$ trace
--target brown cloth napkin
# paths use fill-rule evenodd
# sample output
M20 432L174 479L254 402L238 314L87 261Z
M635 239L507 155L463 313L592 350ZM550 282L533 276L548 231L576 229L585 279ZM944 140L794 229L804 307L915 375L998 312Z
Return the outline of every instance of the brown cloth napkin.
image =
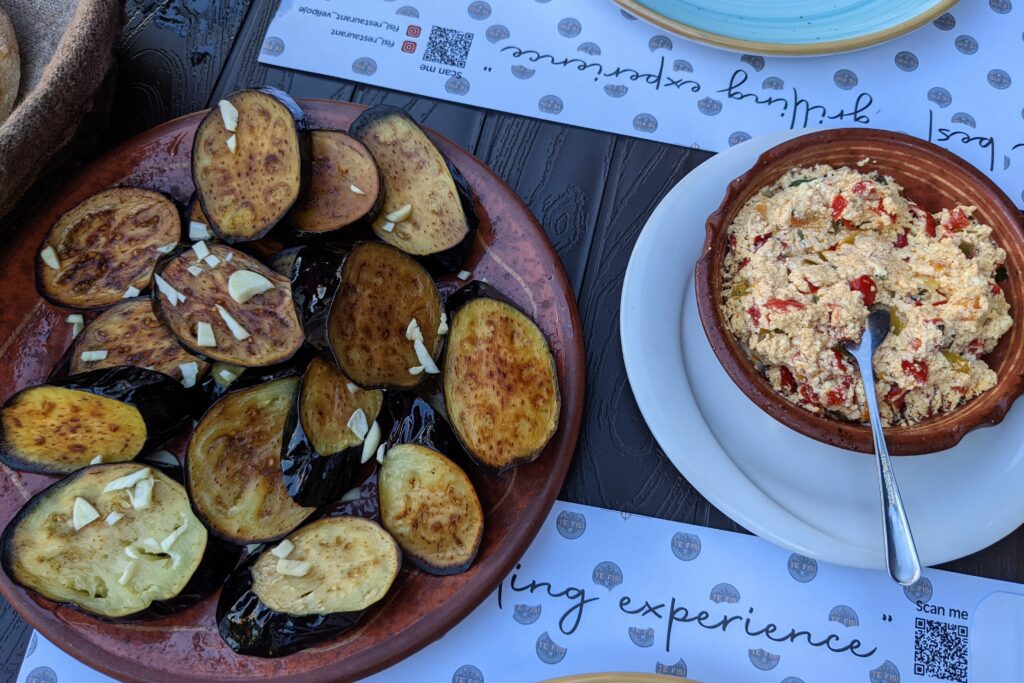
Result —
M92 109L95 94L114 64L114 47L120 26L121 0L0 0L0 6L9 14L14 27L21 56L22 77L19 95L11 115L0 127L0 217L7 213L73 136L81 119Z

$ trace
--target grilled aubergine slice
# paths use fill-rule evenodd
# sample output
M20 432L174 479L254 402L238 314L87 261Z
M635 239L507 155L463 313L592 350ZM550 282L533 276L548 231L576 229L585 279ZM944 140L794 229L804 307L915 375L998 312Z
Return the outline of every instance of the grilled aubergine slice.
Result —
M288 223L301 234L318 235L343 229L355 223L374 218L382 202L380 175L373 157L361 142L340 131L330 130L316 130L311 133L311 170L310 179L288 216Z
M158 446L188 423L193 400L181 383L163 373L138 367L118 366L70 376L62 385L43 384L22 390L9 398L0 411L0 461L17 470L45 473L69 473L88 465L97 458L102 462L130 461L140 454Z
M207 530L192 512L184 487L159 469L138 463L117 463L84 468L33 496L7 526L0 541L0 562L8 577L19 585L56 602L67 603L83 611L109 620L137 620L160 617L189 606L219 587L236 562L238 552L208 536Z
M259 367L273 365L286 361L303 345L303 334L292 299L291 286L287 278L268 268L247 254L220 244L208 244L202 241L169 257L158 265L152 296L154 309L180 343L194 353L209 359L243 367Z
M381 523L395 538L406 556L418 567L431 574L446 575L459 573L469 568L476 556L483 536L484 515L477 493L465 472L449 459L435 450L418 444L401 444L390 449L384 458L378 477L378 485Z
M340 279L326 321L329 346L342 371L358 385L367 388L411 388L426 377L439 371L436 363L443 343L442 304L437 288L427 271L416 260L392 246L378 242L366 242L355 246L344 260Z
M349 133L364 144L374 156L381 174L384 198L380 213L373 221L374 232L382 240L410 254L423 258L434 269L450 273L460 268L472 246L478 222L469 185L459 171L451 164L414 120L403 110L391 106L381 105L366 110L350 126Z
M226 242L239 242L259 239L283 218L298 198L306 169L309 143L304 116L299 106L286 94L271 87L235 92L207 114L196 131L192 153L192 176L201 205L214 233Z
M53 304L78 309L101 309L135 295L149 286L157 259L176 245L181 237L181 220L177 208L171 200L156 191L126 187L105 190L86 199L58 219L43 241L36 259L36 282L39 293Z
M385 597L396 579L401 565L401 553L393 538L375 522L357 517L336 516L322 518L301 528L276 547L262 553L232 574L221 593L217 613L219 631L228 645L237 653L263 657L284 656L333 638L355 626L367 609Z
M317 357L307 366L298 391L298 396L285 427L281 465L285 487L293 499L301 506L316 507L338 499L356 483L355 478L361 463L374 456L381 441L381 427L377 421L383 401L383 392L376 390L363 390L353 383L330 362Z
M528 316L511 304L493 296L493 291L474 283L454 294L449 301L453 310L444 365L443 385L447 412L453 428L471 457L480 464L493 470L501 471L536 459L557 430L560 410L560 399L555 361L542 331Z
M292 408L299 382L298 378L289 377L230 392L211 406L193 431L186 450L186 486L196 512L215 535L238 544L252 544L275 540L289 533L314 512L313 508L302 507L293 501L285 487L281 471L281 452L285 423Z
M179 344L166 326L162 324L153 312L153 307L150 297L133 299L114 305L89 322L76 340L70 359L70 374L77 374L91 370L126 365L152 369L170 376L180 381L187 387L191 387L206 374L209 364L189 352Z

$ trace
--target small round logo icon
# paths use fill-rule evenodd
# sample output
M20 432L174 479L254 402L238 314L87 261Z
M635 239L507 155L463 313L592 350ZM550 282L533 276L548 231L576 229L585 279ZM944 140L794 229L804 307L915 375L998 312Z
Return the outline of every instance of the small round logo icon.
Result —
M951 115L951 122L958 124L965 125L972 128L976 128L976 122L973 116L964 112L959 112Z
M671 539L671 548L673 555L679 559L685 561L692 561L701 553L701 542L699 537L695 534L680 532L676 532Z
M629 637L632 642L639 647L647 648L652 646L654 641L655 632L653 628L642 629L635 627L628 627L628 633Z
M736 131L731 134L728 139L728 145L731 147L751 139L750 134L742 131Z
M577 19L569 17L561 20L557 26L558 33L562 36L568 38L576 38L582 31L582 25Z
M628 86L621 84L606 84L603 89L608 96L615 98L623 97L629 90Z
M377 71L377 64L372 58L366 57L360 57L355 60L352 65L352 71L355 73L366 76L371 76Z
M851 607L844 605L839 605L831 609L827 618L831 622L835 622L847 627L859 626L859 619L856 613Z
M484 677L480 669L472 665L463 665L456 670L452 677L452 683L484 683Z
M676 59L673 63L673 72L684 72L693 73L693 68L691 63L684 59Z
M524 80L531 78L536 72L536 70L520 65L511 65L511 71L514 76L519 79Z
M633 122L633 128L639 132L648 133L654 133L658 126L657 119L652 115L648 113L641 113L634 117Z
M927 99L942 108L948 107L952 101L952 97L948 90L942 87L932 87L927 94Z
M1007 89L1011 84L1011 78L1007 72L1001 69L991 69L987 75L987 82L993 87L997 89Z
M675 664L665 664L660 661L656 663L655 673L683 678L687 677L687 666L684 660L681 657Z
M555 115L560 114L563 109L563 103L561 99L554 95L544 95L539 101L538 106L541 112Z
M765 61L764 57L757 55L745 54L741 56L740 61L749 65L755 69L755 71L759 72L765 68Z
M649 41L648 45L651 52L654 52L660 49L665 50L673 50L673 45L672 40L666 36L662 35L654 35Z
M907 51L900 51L895 56L894 60L896 65L900 70L908 72L916 70L919 65L919 61L917 57L914 53Z
M755 668L766 671L775 668L778 664L780 660L780 655L772 653L761 648L748 650L748 657Z
M621 570L615 562L608 561L604 561L597 564L592 573L592 579L595 584L605 587L610 591L623 582L623 575Z
M455 76L446 80L445 89L450 94L462 96L468 93L470 89L470 82L466 78L459 76Z
M577 51L586 54L593 56L601 55L601 49L596 43L590 42L584 42L577 47Z
M989 0L989 7L995 12L999 14L1008 14L1012 9L1012 4L1011 0Z
M972 36L964 34L957 37L954 42L956 49L963 54L968 55L974 55L978 50L978 43Z
M857 86L858 82L858 78L854 72L848 69L841 69L836 71L833 79L836 86L844 90L850 90Z
M26 675L25 683L57 683L58 679L56 672L51 668L47 666L41 666L33 669Z
M726 583L719 583L712 588L709 594L709 599L716 603L724 603L734 604L740 602L740 593L733 585Z
M265 40L261 49L262 54L270 56L279 56L284 52L285 46L283 39L273 36L269 36Z
M789 558L787 564L788 571L792 578L801 583L807 583L813 580L816 576L818 568L817 562L813 559L794 553Z
M404 6L396 10L396 15L409 17L412 18L419 18L420 16L419 11L415 7L409 6Z
M885 660L880 666L870 671L868 675L870 683L899 683L900 679L899 671L895 664L889 660Z
M558 514L556 521L556 529L561 536L572 541L582 536L586 529L586 520L584 515L576 511L564 510ZM607 93L608 85L605 89Z
M722 109L722 102L718 100L708 97L706 97L697 102L698 111L703 114L709 116L714 116L720 113Z
M784 87L784 82L781 78L775 77L769 77L763 80L762 89L782 90Z
M904 593L908 600L916 605L917 602L928 603L933 596L933 586L930 580L926 577L922 577L918 581L911 585L903 588Z
M513 619L518 623L524 625L528 625L537 621L541 614L542 610L542 605L536 605L518 604L514 606Z
M467 10L470 17L476 20L483 20L488 18L491 13L491 6L482 0L478 0L473 2L468 6Z
M556 664L563 660L567 652L567 648L557 645L550 637L546 631L537 639L535 648L538 658L542 661L548 664Z
M490 26L486 31L485 34L486 39L493 44L509 38L510 36L510 32L508 28L503 25L498 24Z
M945 13L933 21L934 26L943 31L949 31L956 27L956 23L955 19L950 13Z

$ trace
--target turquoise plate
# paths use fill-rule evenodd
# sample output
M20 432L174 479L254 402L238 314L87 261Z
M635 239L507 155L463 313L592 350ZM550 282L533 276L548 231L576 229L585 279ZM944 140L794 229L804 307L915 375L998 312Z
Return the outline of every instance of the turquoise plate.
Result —
M616 0L626 11L669 31L695 40L738 51L768 54L808 55L855 50L889 40L920 26L947 11L958 0Z

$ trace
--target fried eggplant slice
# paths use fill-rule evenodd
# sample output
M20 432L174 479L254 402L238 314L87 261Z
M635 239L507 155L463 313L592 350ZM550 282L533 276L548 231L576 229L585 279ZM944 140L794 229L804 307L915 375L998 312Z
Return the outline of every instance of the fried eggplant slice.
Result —
M130 461L140 454L160 445L188 423L193 400L180 382L160 372L127 366L94 370L69 377L63 385L44 384L25 389L10 397L0 411L0 461L17 470L45 473L70 473L87 465L98 457L102 463Z
M254 240L263 236L283 218L298 198L307 168L309 142L304 114L292 98L273 87L236 91L206 115L196 131L192 154L192 175L199 201L212 229L217 236L230 243Z
M401 551L393 538L375 522L357 517L338 516L323 518L301 528L276 547L263 553L244 565L229 578L221 594L217 609L218 630L231 649L241 654L264 657L284 656L334 638L355 626L368 608L384 599L397 578L401 564Z
M137 620L160 617L191 605L217 588L234 565L238 555L208 536L207 530L192 511L183 485L157 469L137 462L88 466L33 496L7 526L0 541L0 562L6 574L17 584L44 597L108 620Z
M298 200L288 216L288 223L303 235L318 235L340 230L360 221L373 219L382 203L380 175L373 157L361 142L340 131L330 130L316 130L311 133L311 175Z
M313 244L282 251L271 263L274 269L290 277L293 297L307 343L320 352L331 352L328 337L328 320L332 302L341 280L342 265L351 248L337 245Z
M363 390L354 384L329 361L316 357L307 367L302 379L297 400L285 428L281 465L285 486L292 498L301 506L316 507L338 499L356 483L355 478L366 453L373 457L381 440L382 431L378 421L383 401L383 392L376 390Z
M223 245L198 242L195 246L177 253L158 265L158 277L152 293L154 309L180 343L195 354L209 359L243 367L263 367L287 361L303 344L303 334L293 302L290 281L242 252Z
M238 544L261 543L277 539L289 533L313 513L315 509L300 506L289 496L282 478L280 460L285 423L292 408L299 382L299 378L289 377L229 393L211 406L194 430L186 450L186 486L196 512L215 535Z
M181 235L181 219L174 202L158 192L143 189L122 187L105 190L88 198L60 217L42 242L35 264L37 289L42 297L57 305L83 310L104 308L149 287L157 259L179 242Z
M484 515L477 493L465 472L449 459L435 450L416 444L401 444L390 449L384 459L378 477L381 523L395 538L406 556L417 566L428 573L440 575L456 574L468 569L477 555L483 535Z
M557 430L560 410L560 399L555 361L544 335L532 320L512 304L490 296L474 296L453 311L444 366L444 392L447 411L453 428L471 457L480 464L494 470L501 471L536 459Z
M427 271L416 260L392 246L377 242L366 242L355 247L344 261L340 283L334 295L327 321L327 331L330 348L342 371L357 384L365 388L410 388L438 370L436 364L444 339L440 332L442 305L437 288ZM417 343L423 346L417 354Z
M374 157L381 174L384 198L381 211L372 223L375 234L382 240L410 254L424 258L433 267L446 272L457 270L462 265L472 245L478 222L468 183L440 151L415 121L403 110L391 106L381 105L366 110L350 125L349 134L365 144Z
M76 340L70 359L70 374L77 374L91 370L127 365L152 369L170 376L190 387L204 377L209 367L208 363L190 353L180 345L167 327L153 314L153 305L149 297L132 299L111 307L89 322ZM85 360L102 356L99 360Z

